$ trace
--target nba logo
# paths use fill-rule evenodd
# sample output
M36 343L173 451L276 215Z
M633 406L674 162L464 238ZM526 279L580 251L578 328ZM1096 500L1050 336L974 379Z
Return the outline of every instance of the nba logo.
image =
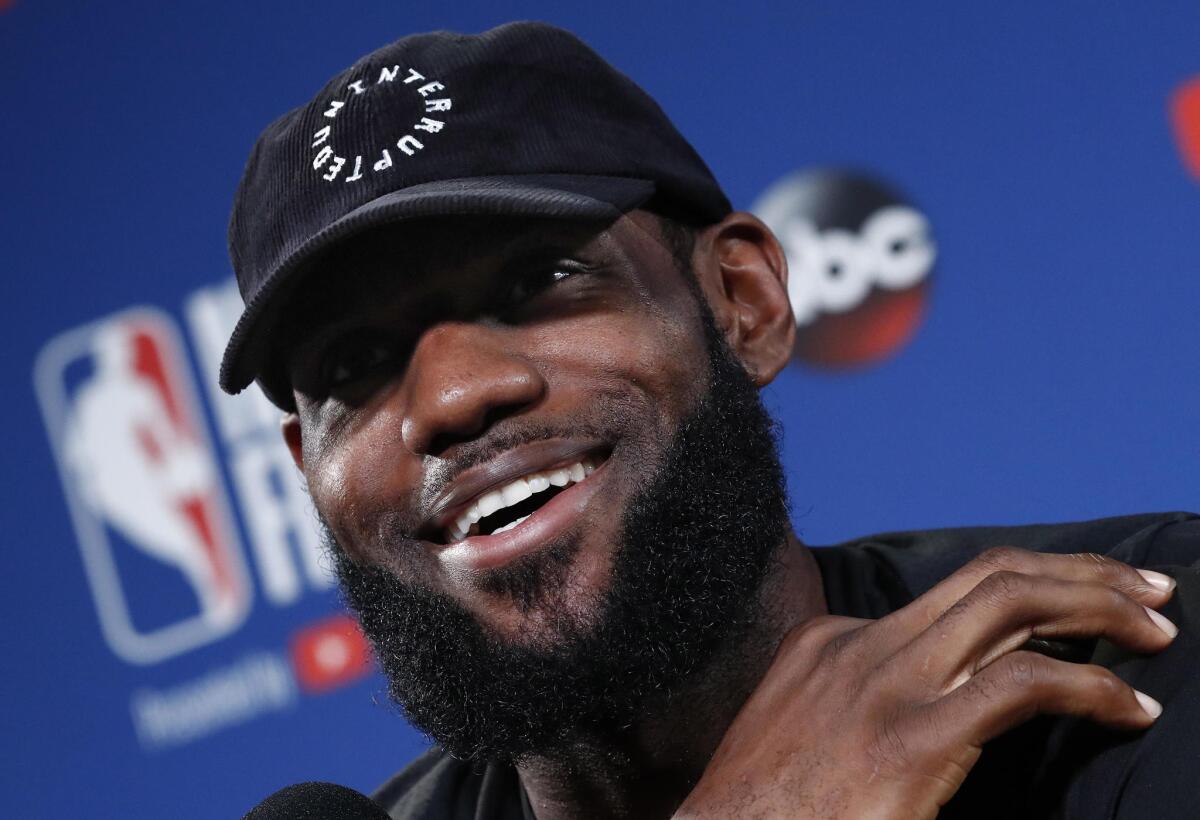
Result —
M104 636L116 655L133 664L152 664L220 638L240 626L248 611L251 593L231 522L220 472L205 430L178 334L171 318L156 309L136 308L64 333L47 343L35 364L35 382Z

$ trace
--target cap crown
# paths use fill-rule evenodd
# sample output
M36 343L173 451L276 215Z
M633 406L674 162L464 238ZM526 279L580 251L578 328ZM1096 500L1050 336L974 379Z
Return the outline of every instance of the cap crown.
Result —
M375 51L329 81L308 105L295 109L269 125L255 145L237 194L230 229L230 251L244 298L309 237L356 208L388 192L431 181L468 177L531 174L590 174L655 180L658 196L679 203L680 209L720 218L730 207L701 159L647 94L570 33L545 24L515 22L476 36L439 32L409 36Z
M222 369L222 386L235 393L255 378L262 347L266 301L277 301L282 280L320 248L355 231L406 215L399 210L367 208L386 196L436 183L453 193L453 181L500 177L543 178L553 175L570 192L570 178L605 177L644 180L656 206L699 223L718 221L731 207L706 165L649 96L571 33L542 23L511 23L478 35L437 32L409 36L373 52L329 81L311 102L284 115L267 127L254 147L236 195L229 233L230 254L246 309L231 340ZM427 201L420 215L436 215Z

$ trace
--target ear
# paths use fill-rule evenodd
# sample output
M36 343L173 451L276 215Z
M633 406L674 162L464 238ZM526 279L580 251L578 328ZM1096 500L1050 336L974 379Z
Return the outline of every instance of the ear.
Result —
M744 212L735 212L698 235L693 264L719 328L758 386L768 384L787 363L791 355L795 334L795 323L787 291L787 263L783 248L768 227L754 215Z
M303 443L300 419L296 413L286 413L281 420L281 430L285 442L296 466L302 473L304 468L303 457Z

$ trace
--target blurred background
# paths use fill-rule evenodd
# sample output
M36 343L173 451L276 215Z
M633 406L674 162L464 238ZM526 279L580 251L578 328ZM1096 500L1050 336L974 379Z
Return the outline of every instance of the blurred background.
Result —
M0 811L6 816L234 818L275 788L297 780L334 780L368 792L425 746L388 704L361 637L343 614L318 551L308 502L279 442L276 413L257 396L222 397L215 388L216 362L240 307L224 245L229 202L257 132L362 54L407 33L438 28L476 32L511 19L540 18L572 29L652 93L707 160L735 204L762 214L787 244L800 339L795 362L766 393L780 421L795 524L805 541L822 545L886 529L1067 520L1200 506L1200 322L1200 8L1194 3L788 3L338 2L83 3L4 0L0 4L0 129L6 454L2 502L10 563L0 583L5 631Z

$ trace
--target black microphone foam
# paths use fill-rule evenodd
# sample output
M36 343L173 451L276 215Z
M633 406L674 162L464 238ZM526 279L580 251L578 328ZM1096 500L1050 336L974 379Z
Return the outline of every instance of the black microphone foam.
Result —
M381 806L362 793L341 785L324 782L307 782L288 786L272 794L243 816L243 820L389 820L389 816Z

